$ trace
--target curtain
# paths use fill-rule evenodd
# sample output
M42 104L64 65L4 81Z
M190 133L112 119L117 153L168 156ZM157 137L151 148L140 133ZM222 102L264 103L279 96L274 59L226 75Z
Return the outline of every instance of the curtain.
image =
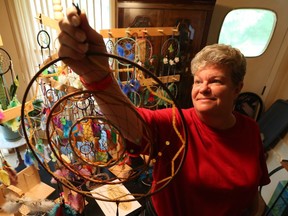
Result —
M109 29L115 27L115 21L116 17L115 12L116 4L116 0L80 0L76 1L68 0L55 1L47 0L12 0L5 0L10 20L11 20L13 33L16 39L16 45L20 62L21 62L21 68L26 79L30 80L37 71L44 60L57 51L58 46L57 41L57 30L51 28L41 24L39 21L39 14L46 16L50 18L54 19L53 2L60 2L63 9L62 11L64 15L67 7L72 7L73 3L78 4L81 10L86 12L91 26L98 31L102 29ZM37 35L41 30L45 30L48 34L51 42L49 46L50 49L41 49L41 48L37 41Z

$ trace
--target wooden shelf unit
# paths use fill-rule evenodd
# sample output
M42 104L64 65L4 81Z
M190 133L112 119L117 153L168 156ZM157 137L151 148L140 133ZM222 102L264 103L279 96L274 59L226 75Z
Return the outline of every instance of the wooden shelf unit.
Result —
M120 38L130 36L136 37L140 37L144 35L149 36L156 37L163 36L161 37L167 36L178 35L179 33L178 26L176 27L154 27L132 28L120 28L104 29L100 30L100 34L101 34L103 38ZM58 31L59 31L58 21L54 19L52 19L42 14L38 14L38 18L36 18L38 22L46 26L48 26ZM180 80L180 75L169 75L171 76L166 76L158 77L160 81L164 83L175 82L179 82ZM146 86L148 85L150 86L155 84L155 80L154 82L152 78L143 78L139 79L139 81L142 86ZM46 63L52 60L57 57L58 57L56 53L50 57L51 58L46 61ZM127 70L123 70L123 71L120 70L116 72L127 72Z

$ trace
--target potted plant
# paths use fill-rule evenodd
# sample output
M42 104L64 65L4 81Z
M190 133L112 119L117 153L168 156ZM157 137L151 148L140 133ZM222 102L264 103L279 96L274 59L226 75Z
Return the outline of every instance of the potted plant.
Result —
M0 121L4 119L5 115L4 111L20 105L22 105L21 104L17 98L16 93L19 83L18 76L16 76L11 85L9 89L9 91L7 91L3 81L3 77L1 75L0 77ZM16 140L20 138L20 133L19 135L18 130L20 126L20 116L17 117L12 119L1 123L1 127L2 133L5 139L10 141L11 140Z

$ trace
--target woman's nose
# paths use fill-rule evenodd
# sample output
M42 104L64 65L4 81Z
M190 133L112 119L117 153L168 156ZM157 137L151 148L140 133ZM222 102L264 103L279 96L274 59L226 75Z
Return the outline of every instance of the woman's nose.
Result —
M210 92L211 90L207 82L203 82L202 84L201 82L201 85L199 89L199 92L203 94L204 93Z

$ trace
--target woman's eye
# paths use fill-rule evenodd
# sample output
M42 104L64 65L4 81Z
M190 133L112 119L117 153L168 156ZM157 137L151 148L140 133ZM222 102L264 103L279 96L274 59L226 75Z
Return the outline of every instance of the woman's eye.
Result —
M199 80L194 80L194 84L200 84L202 82Z
M220 80L213 80L212 83L217 83L221 84L223 82Z

